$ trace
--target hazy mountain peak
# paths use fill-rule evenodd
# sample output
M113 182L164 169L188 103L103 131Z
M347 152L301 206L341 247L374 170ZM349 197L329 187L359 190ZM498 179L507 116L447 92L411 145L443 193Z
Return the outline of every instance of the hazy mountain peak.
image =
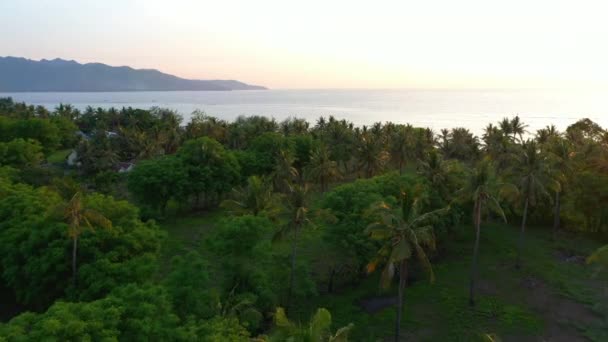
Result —
M134 69L128 66L115 67L100 63L90 63L82 64L75 61L56 58L51 60L45 59L38 61L17 57L0 57L0 92L33 92L56 91L74 92L121 91L172 91L189 90L193 91L202 90L242 90L263 89L267 88L247 84L232 80L193 80L181 78L152 69Z

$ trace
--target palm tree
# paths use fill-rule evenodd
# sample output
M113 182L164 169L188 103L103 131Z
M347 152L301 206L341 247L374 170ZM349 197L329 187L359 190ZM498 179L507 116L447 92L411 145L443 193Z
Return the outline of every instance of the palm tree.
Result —
M518 182L520 193L523 197L524 204L520 235L518 241L518 249L516 263L516 267L520 269L521 263L521 253L529 206L534 206L538 197L543 196L550 198L547 188L549 181L549 173L547 155L540 152L535 141L529 140L524 142L521 149L518 154L512 171L514 176L518 178Z
M397 165L400 174L404 173L403 172L403 168L405 163L408 159L412 158L413 139L413 129L411 125L403 126L401 125L396 127L390 136L390 141L389 145L390 155L391 160Z
M277 328L276 334L270 336L268 340L264 339L259 341L282 341L305 342L346 342L350 331L354 326L352 323L337 330L335 334L332 334L330 328L331 328L332 318L330 313L327 309L319 308L311 319L307 326L301 326L294 323L289 320L283 308L277 306L274 316L274 322Z
M383 170L388 159L388 153L384 150L381 142L370 134L369 134L364 125L364 132L362 132L359 145L357 152L357 157L359 164L359 169L363 171L366 178L370 178Z
M279 213L278 197L274 194L271 182L265 178L253 175L247 179L247 186L241 189L233 189L232 198L225 200L221 203L221 207L236 215L250 214L255 216L264 215L272 219Z
M476 235L473 253L473 257L470 276L469 299L469 305L475 306L475 297L476 283L478 272L478 257L481 227L482 211L486 210L490 210L501 216L506 223L506 217L502 208L499 203L497 195L501 186L496 180L490 162L484 159L475 169L464 188L458 191L461 199L473 201L473 219Z
M380 263L385 263L381 278L381 286L388 288L397 268L399 275L398 300L397 317L395 329L395 341L399 341L401 320L403 309L403 296L407 280L408 262L415 253L423 266L429 273L431 282L435 281L430 262L423 247L435 249L435 237L433 231L433 227L428 220L446 211L446 208L425 213L420 213L420 200L410 198L402 193L401 208L395 210L383 201L371 207L369 214L376 220L368 226L367 231L373 239L382 241L382 246L375 257L367 266L367 273L373 272Z
M73 240L72 257L72 271L74 288L76 287L77 281L77 257L78 239L86 229L94 231L94 227L97 226L106 229L110 229L112 226L112 222L100 213L91 209L85 208L81 192L77 192L70 200L65 207L63 211L64 218L68 226L68 236Z
M285 213L287 221L286 225L283 226L281 230L277 232L274 239L282 237L290 230L292 231L292 244L291 263L290 276L287 303L290 304L294 286L295 284L295 275L297 256L299 233L304 226L310 223L308 215L309 211L308 204L308 193L309 189L308 184L290 184L286 199Z
M555 181L555 195L554 212L553 235L555 237L560 227L561 201L561 195L565 183L572 170L572 160L574 153L572 146L566 139L555 137L549 145L549 153L553 174Z
M523 139L523 134L527 132L526 130L527 126L521 121L519 116L517 114L511 121L511 125L513 137L515 139L518 135L521 142Z
M512 134L514 134L513 129L512 121L505 117L499 123L499 127L502 132L507 136L509 136Z
M284 193L289 191L290 184L299 176L297 169L293 166L294 158L287 150L281 149L275 158L275 167L271 175L274 185L275 189Z
M339 171L337 162L330 159L330 153L326 146L322 146L314 151L313 152L307 170L307 176L312 180L321 185L321 192L326 192L328 183L339 179L341 175Z

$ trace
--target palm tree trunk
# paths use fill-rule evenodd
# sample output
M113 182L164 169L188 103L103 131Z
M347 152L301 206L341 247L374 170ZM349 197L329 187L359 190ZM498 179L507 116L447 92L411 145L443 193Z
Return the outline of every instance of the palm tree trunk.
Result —
M72 261L73 284L74 288L76 288L77 284L77 252L78 238L76 235L73 239Z
M290 276L289 288L288 295L288 309L291 305L291 299L293 291L295 279L296 258L297 252L298 227L297 223L294 227L294 231L292 245L291 265Z
M560 195L561 195L560 191L556 191L555 200L554 218L553 231L553 237L555 240L558 231L560 227L560 214L561 208Z
M399 342L400 338L400 328L402 316L403 308L403 300L407 277L407 260L403 259L400 264L399 277L398 300L398 307L397 312L396 325L395 342Z
M469 302L470 307L475 305L474 293L475 295L475 284L477 276L478 269L478 258L480 235L481 209L481 203L476 200L475 207L475 217L474 217L476 233L476 237L474 247L472 264L470 277Z
M521 229L518 242L518 247L516 263L516 268L519 269L521 268L521 252L523 245L523 241L527 216L529 200L530 199L526 198L525 202L523 215Z

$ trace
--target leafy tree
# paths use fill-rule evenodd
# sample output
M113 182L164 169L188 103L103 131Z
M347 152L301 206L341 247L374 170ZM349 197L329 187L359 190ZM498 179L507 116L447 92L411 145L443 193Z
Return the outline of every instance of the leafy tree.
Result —
M72 119L60 116L53 116L50 120L53 125L57 128L58 132L60 146L63 148L70 148L75 146L79 137L76 134L78 128Z
M367 209L375 203L381 202L394 203L395 199L399 197L402 189L409 191L424 181L419 178L409 174L399 176L396 172L368 179L360 179L354 182L339 185L324 195L321 201L321 208L329 212L334 218L323 230L323 239L340 257L335 268L354 269L354 276L358 277L361 269L375 254L379 246L378 242L370 239L365 231L370 218L364 214Z
M135 167L128 175L128 187L130 191L139 202L151 206L160 211L161 215L164 215L168 201L172 198L181 198L185 192L188 180L188 175L181 160L175 156L163 156L158 158L140 162Z
M248 302L255 302L257 307L268 310L277 304L279 292L284 289L281 284L276 282L277 277L283 273L283 267L276 262L275 257L270 247L270 238L274 230L274 225L267 218L258 216L245 215L237 217L232 217L221 222L216 229L216 233L209 241L209 249L221 260L224 288L232 288L237 295L254 295Z
M228 126L226 122L217 118L208 115L204 112L197 110L192 113L190 122L186 126L185 133L186 139L194 139L206 136L222 143L227 143L227 138Z
M249 148L253 141L259 139L264 140L266 139L260 137L267 137L271 134L275 134L279 129L277 122L273 119L261 116L239 116L234 122L229 125L229 135L228 133L229 147L239 149ZM280 133L279 136L283 136Z
M120 160L116 151L117 147L114 138L107 137L105 133L97 133L89 140L82 140L75 150L76 150L78 157L78 162L80 162L82 166L82 170L85 175L94 175L102 172L112 170Z
M226 341L243 342L247 342L251 341L249 337L250 335L246 328L240 325L239 320L235 317L226 317L216 316L214 318L197 323L193 329L195 333L188 340L207 342Z
M34 168L40 165L43 158L42 147L38 141L30 139L26 140L18 138L6 143L0 142L0 165L5 166L10 166L18 168Z
M61 143L61 138L59 129L49 120L34 118L24 120L14 120L10 128L11 133L0 139L5 141L9 141L16 138L29 139L37 140L43 148L45 153L49 153L59 147Z
M367 229L372 239L382 240L382 246L379 250L376 257L367 265L367 273L373 273L379 264L385 264L381 279L381 285L387 289L397 269L399 275L398 300L395 341L400 341L401 318L403 310L403 293L406 286L408 266L408 262L415 253L424 268L429 272L431 282L435 281L430 262L423 247L435 250L435 238L430 220L447 210L443 209L422 213L419 200L410 198L403 193L401 200L401 208L395 210L386 203L381 202L370 208L370 213L376 221L372 222Z
M187 174L186 193L195 196L198 204L201 194L205 199L209 199L214 196L218 196L229 191L239 181L239 165L233 154L216 141L207 137L203 137L194 140L190 140L185 143L178 152L184 166L184 170Z
M194 252L190 252L184 256L177 256L172 259L171 271L168 275L165 281L165 285L170 296L176 313L180 318L184 319L192 315L200 319L208 319L218 314L219 298L219 293L212 288L212 284L209 272L209 267L199 254Z
M171 303L167 294L163 288L155 286L138 287L134 285L129 285L115 290L108 297L91 302L70 303L59 301L54 304L45 312L40 314L32 313L24 313L12 319L8 324L0 325L0 335L6 337L10 341L43 340L82 341L90 340L109 341L126 340L130 341L163 340L185 340L187 336L179 325L179 319L172 311ZM201 334L200 338L206 336Z
M78 235L78 289L74 289L68 260L72 258L73 244L65 237L69 228L62 210L57 210L57 204L63 202L59 195L47 188L34 188L25 185L0 182L0 267L3 283L14 293L18 303L37 310L46 308L54 300L68 296L83 300L99 299L118 286L128 283L139 283L148 279L155 270L155 259L159 252L162 234L154 224L140 222L137 209L125 201L117 201L110 197L96 194L81 197L81 210L75 210L81 228L88 226L82 219L84 209L99 213L112 223L112 230L100 229L93 234L85 232Z

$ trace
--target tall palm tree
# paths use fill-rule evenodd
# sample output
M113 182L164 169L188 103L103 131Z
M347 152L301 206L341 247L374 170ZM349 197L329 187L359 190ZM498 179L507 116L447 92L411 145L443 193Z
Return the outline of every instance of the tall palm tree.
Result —
M370 178L383 170L389 157L387 152L383 148L381 141L380 141L369 134L364 125L364 132L362 132L357 153L357 157L359 165L359 169L363 171L366 178Z
M275 158L275 166L271 176L273 180L274 186L276 190L285 193L289 191L290 184L299 176L297 169L293 166L295 158L286 150L282 149L278 153Z
M266 339L261 339L260 342L265 341L269 342L274 341L313 342L344 342L348 341L348 335L354 326L352 323L337 330L333 335L330 330L332 321L331 313L327 309L319 308L306 326L302 326L294 323L289 320L283 308L277 306L274 316L274 322L277 328L274 334Z
M514 140L518 135L520 141L523 141L523 134L527 132L526 130L527 126L523 123L518 115L516 115L511 121L512 132Z
M275 239L283 237L290 229L292 233L292 242L291 264L289 285L287 302L289 307L295 283L295 275L299 237L299 233L303 227L310 223L308 203L308 196L309 188L308 184L293 184L289 185L289 192L287 193L285 207L285 214L287 222L275 236Z
M514 134L513 129L512 121L508 118L506 117L501 120L498 125L500 129L506 136L510 136L512 134Z
M498 201L498 195L502 186L495 178L492 166L488 160L484 160L475 168L464 188L457 192L461 200L473 201L473 220L475 228L475 242L474 246L470 277L469 298L469 305L475 306L475 297L476 283L478 272L478 262L479 246L481 229L482 213L485 210L489 210L499 215L506 223L506 217L503 210Z
M313 181L319 184L322 192L326 191L329 182L337 180L341 177L337 162L330 159L330 153L326 146L322 146L313 151L307 170L307 176Z
M429 272L431 282L435 281L431 265L423 246L433 250L435 246L435 237L433 231L433 227L428 220L448 210L446 208L421 214L419 201L402 194L401 207L395 210L387 204L382 202L372 206L369 213L374 220L367 228L370 238L382 241L382 246L379 250L376 257L367 265L367 272L371 273L377 268L378 264L383 263L384 267L381 278L381 286L388 288L397 268L399 275L398 300L397 316L395 330L395 341L399 341L401 320L403 309L403 296L406 285L408 266L408 262L415 253L422 266Z
M552 140L549 146L549 156L552 169L553 177L555 181L554 215L553 234L555 236L560 227L561 201L561 195L564 185L572 171L572 167L574 152L571 144L565 139L557 137Z
M524 142L511 171L518 181L519 190L523 200L523 213L521 225L521 229L518 241L516 265L517 269L521 267L521 253L529 206L534 206L539 196L550 198L547 188L550 181L550 173L549 166L546 154L541 152L536 142L532 140Z
M394 128L394 130L390 136L389 149L391 159L397 166L401 175L403 172L403 168L407 160L413 158L413 128L409 125L405 126L401 125Z
M79 238L85 230L89 230L94 231L94 227L100 227L106 229L111 229L112 225L111 221L100 213L91 209L85 207L82 194L81 192L77 192L70 200L65 207L63 211L64 218L68 226L68 235L72 240L73 244L72 253L72 272L74 288L77 284L77 256L78 240Z
M271 182L265 178L253 175L248 178L246 187L239 189L233 189L232 198L225 200L221 203L221 207L236 215L250 214L255 216L262 215L266 216L270 218L275 218L278 213L279 209L278 199L273 190Z

